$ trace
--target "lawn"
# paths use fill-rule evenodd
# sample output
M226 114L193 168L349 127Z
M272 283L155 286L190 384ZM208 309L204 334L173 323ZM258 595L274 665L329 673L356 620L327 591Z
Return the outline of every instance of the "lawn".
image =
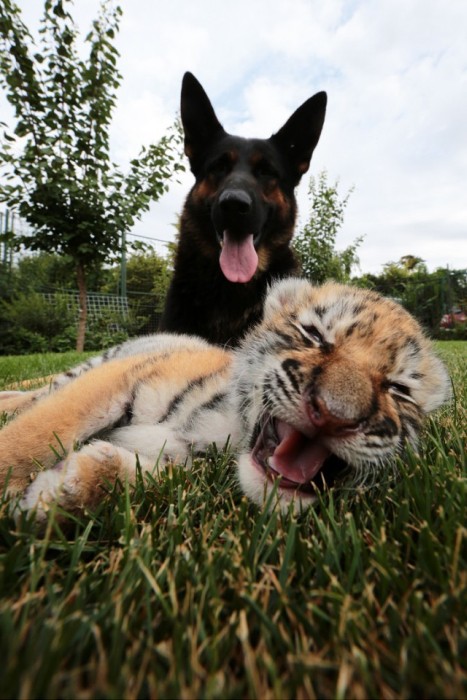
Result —
M38 538L31 523L25 520L16 527L2 503L0 517L0 698L466 698L467 611L465 463L467 396L467 343L447 342L438 346L451 371L456 400L429 420L418 455L411 453L400 466L402 476L396 483L388 481L377 490L354 493L325 493L315 508L300 516L259 509L246 501L237 488L232 458L214 451L190 473L175 468L160 481L140 476L134 488L113 487L99 511L73 524L66 538L51 515L45 537ZM75 362L76 355L0 358L1 386L30 377L48 375Z

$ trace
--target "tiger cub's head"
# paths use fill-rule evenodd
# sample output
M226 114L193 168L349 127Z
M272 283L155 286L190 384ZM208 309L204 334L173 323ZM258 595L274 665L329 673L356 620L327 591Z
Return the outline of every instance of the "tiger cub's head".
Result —
M414 445L425 414L441 405L450 396L450 381L445 369L416 320L398 304L371 291L332 283L317 287L304 280L288 279L275 284L267 295L263 322L248 335L235 355L234 368L235 402L243 422L244 440L240 451L239 474L244 493L260 504L272 483L278 480L278 491L285 508L294 497L297 510L315 499L316 488L340 482L353 485L377 482L407 443Z

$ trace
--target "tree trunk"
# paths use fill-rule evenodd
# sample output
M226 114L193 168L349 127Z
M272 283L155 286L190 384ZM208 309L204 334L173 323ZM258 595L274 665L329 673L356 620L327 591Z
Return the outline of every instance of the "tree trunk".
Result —
M81 353L84 349L84 345L87 319L87 294L85 274L85 270L83 265L80 261L77 266L77 279L79 295L79 309L78 324L76 346L76 350Z

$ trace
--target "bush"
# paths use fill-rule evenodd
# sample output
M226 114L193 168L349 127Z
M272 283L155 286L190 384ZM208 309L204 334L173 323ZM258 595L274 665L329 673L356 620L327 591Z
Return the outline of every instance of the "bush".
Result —
M435 337L441 340L467 340L467 323L458 323L452 328L448 329L444 328L440 328L435 335Z
M77 310L69 306L69 300L60 295L55 295L53 301L49 301L41 294L34 292L24 292L16 295L12 300L0 302L0 331L2 335L2 343L1 350L2 354L23 354L48 351L63 350L65 346L74 347L64 340L76 335L75 320Z
M100 351L125 341L129 335L129 329L132 325L132 321L129 317L117 312L109 310L100 312L100 316L88 319L85 341L85 351L93 350Z
M75 349L77 328L77 308L67 295L56 294L50 299L37 292L22 292L9 301L0 301L0 332L2 339L0 354L26 354L48 352L64 352ZM86 335L86 350L100 351L127 339L129 330L134 324L132 318L113 311L103 310L99 317L89 319Z

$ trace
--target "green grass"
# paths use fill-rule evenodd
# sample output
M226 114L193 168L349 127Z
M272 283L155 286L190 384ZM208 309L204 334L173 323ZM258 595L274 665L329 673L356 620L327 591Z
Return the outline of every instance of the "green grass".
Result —
M455 698L467 697L465 662L467 658L465 536L465 460L467 397L466 342L440 344L440 350L451 370L457 400L429 421L419 454L410 454L401 466L403 478L376 491L353 494L325 494L316 508L299 517L261 510L246 502L237 488L232 459L215 453L189 473L177 468L158 482L140 476L134 488L114 487L96 514L74 523L66 538L51 516L45 537L38 538L30 521L15 527L3 503L0 519L0 697L5 698ZM32 375L32 358L21 358L17 370L12 359L4 383ZM45 359L33 366L38 375L59 370L59 364ZM9 359L0 357L0 375L4 380L3 368ZM63 357L63 367L70 366L70 356Z
M0 356L0 389L9 388L9 384L42 377L56 373L73 366L83 361L88 357L97 353L86 353L68 352L63 354L51 353L16 356Z

